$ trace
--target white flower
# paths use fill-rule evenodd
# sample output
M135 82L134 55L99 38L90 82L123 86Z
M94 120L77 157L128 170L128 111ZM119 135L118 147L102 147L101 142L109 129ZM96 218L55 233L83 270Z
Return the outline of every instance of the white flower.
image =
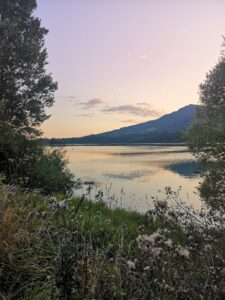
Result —
M135 263L133 261L129 260L127 262L128 268L132 270L136 268Z
M149 248L151 244L151 240L150 240L148 235L144 234L145 235L139 235L136 240L138 244L139 249L141 249L147 251Z
M157 248L153 248L151 251L152 254L154 258L156 258L160 256L162 252L162 248L156 247Z
M58 201L57 203L59 208L66 208L68 205L68 200L61 200L63 201Z
M173 244L172 240L171 239L167 239L169 240L164 241L164 245L165 245L170 248L172 248Z
M50 198L49 196L49 201L52 202L56 202L57 201L56 197L52 196Z
M178 246L178 248L176 250L178 254L182 257L189 258L190 254L190 252L187 248L180 246Z
M204 249L207 251L212 249L212 246L210 244L206 244L208 245L205 245Z
M165 236L161 234L159 230L157 230L157 231L150 235L145 235L147 234L141 235L139 235L136 240L139 248L146 251L150 248L156 244L156 242L165 238Z
M150 241L151 239L152 244L155 244L155 242L163 238L164 237L157 229L157 231L153 233L153 234L149 236Z

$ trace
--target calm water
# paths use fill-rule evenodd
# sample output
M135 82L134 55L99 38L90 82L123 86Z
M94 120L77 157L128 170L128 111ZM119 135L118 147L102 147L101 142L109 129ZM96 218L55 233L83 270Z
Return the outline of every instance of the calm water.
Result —
M161 199L165 198L164 188L169 185L175 192L181 187L180 196L182 200L198 208L200 203L196 188L200 181L197 163L192 155L185 146L154 146L146 145L138 146L134 146L70 146L66 148L70 168L75 175L83 181L94 181L95 185L91 195L93 198L98 189L102 189L104 193L104 199L111 205L116 205L123 208L141 211L146 211L152 206L152 196ZM86 192L86 185L82 189L76 192L80 195Z

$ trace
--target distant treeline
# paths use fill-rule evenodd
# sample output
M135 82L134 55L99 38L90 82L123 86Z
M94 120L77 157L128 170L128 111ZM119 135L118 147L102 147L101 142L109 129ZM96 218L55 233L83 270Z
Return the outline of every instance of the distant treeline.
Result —
M120 144L143 143L179 143L184 142L184 135L182 131L172 132L162 131L164 132L152 132L148 134L139 135L135 134L116 136L91 135L83 137L77 138L59 138L43 139L44 144L49 145L56 145L79 144Z

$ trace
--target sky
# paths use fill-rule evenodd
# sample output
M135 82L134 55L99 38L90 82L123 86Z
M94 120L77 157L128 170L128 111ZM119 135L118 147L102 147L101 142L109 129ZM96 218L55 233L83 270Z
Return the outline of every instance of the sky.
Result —
M176 110L191 103L198 103L198 86L204 79L207 72L216 64L221 51L222 37L225 33L225 0L51 0L37 0L38 7L35 13L42 21L42 25L50 30L45 39L49 57L47 69L58 83L59 88L55 95L55 105L47 111L52 116L41 126L45 137L75 137L102 132L135 124L158 118L162 115Z

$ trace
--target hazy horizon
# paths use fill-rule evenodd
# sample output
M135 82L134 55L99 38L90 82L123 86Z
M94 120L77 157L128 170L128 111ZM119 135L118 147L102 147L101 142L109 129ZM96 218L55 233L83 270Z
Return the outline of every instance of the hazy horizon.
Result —
M49 64L47 68L59 85L54 106L48 112L53 116L42 125L45 137L75 137L102 132L147 121L176 110L186 105L198 103L198 86L204 79L206 74L217 62L221 49L223 29L225 25L225 2L221 0L199 0L183 1L173 0L169 1L137 0L108 1L96 0L76 1L68 0L66 3L58 0L52 1L37 0L38 8L35 13L42 21L42 25L49 29L49 33L46 38L46 45L49 56Z
M133 125L125 125L121 127L115 128L111 129L113 130L101 131L97 133L93 133L94 135L97 134L101 134L106 132L110 132L116 130L129 127L130 129L130 126L138 125L143 124L147 122L150 122L147 120L142 122L131 124ZM179 108L176 110L172 112L168 113L166 113L158 117L151 119L150 121L154 121L160 119L160 118L170 114L171 113L173 113L179 111L179 110L192 105L198 105L196 104L191 103L189 104L188 104L183 107ZM65 137L68 138L78 138L74 136L67 136L69 137ZM86 137L90 135L88 133L87 135L81 136L79 137ZM55 136L57 137L52 137L54 138L59 138L61 137ZM150 144L155 144L151 142L150 142ZM51 137L49 138L50 140L51 138ZM178 144L180 143L178 142L177 142ZM66 138L64 137L63 137L62 138ZM133 143L132 141L131 143ZM173 143L172 141L171 143ZM142 144L141 142L140 144Z

